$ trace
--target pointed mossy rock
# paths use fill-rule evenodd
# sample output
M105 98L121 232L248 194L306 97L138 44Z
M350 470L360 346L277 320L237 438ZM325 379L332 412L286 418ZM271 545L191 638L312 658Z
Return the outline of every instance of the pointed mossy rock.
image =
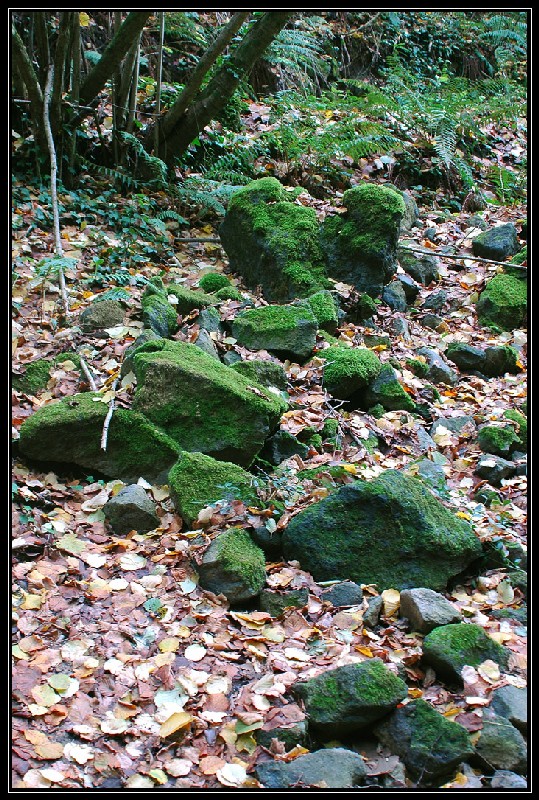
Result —
M514 427L510 425L498 426L488 425L483 427L479 430L477 440L480 447L483 452L506 458L510 456L514 451L519 449L522 445L521 440Z
M325 389L336 398L347 399L357 391L366 387L376 379L382 370L381 362L375 353L365 348L350 348L337 345L328 348L318 353L318 357L325 359L325 363L323 375L323 384Z
M476 305L476 309L479 321L482 325L507 331L511 331L522 326L525 321L527 312L527 285L526 281L514 276L506 274L498 274L488 281Z
M174 297L177 301L174 305L176 312L181 315L186 315L197 309L202 309L214 305L217 301L215 296L204 292L190 289L178 284L168 284L165 288L165 295Z
M382 365L378 373L367 388L360 393L360 399L361 407L366 410L379 404L386 410L394 411L401 410L413 412L417 408L411 397L407 393L398 379L397 374L391 365L386 363Z
M527 418L516 409L509 409L504 412L504 417L510 420L516 424L514 429L519 440L518 447L519 450L526 451L528 442L527 429Z
M434 669L441 679L457 684L462 685L461 669L465 666L475 667L488 659L493 660L502 667L507 666L509 651L490 637L481 626L471 623L455 623L436 628L427 635L423 642L423 660Z
M314 209L293 203L295 195L289 192L274 177L266 177L251 182L237 191L231 199L219 233L224 248L229 258L230 269L242 276L247 286L253 289L260 285L266 299L273 302L284 303L298 297L303 297L327 286L323 255L319 243L319 226Z
M200 586L216 594L223 594L232 605L252 599L259 594L265 583L265 560L263 552L253 541L245 530L233 527L222 533L218 534L204 554L202 561L198 568Z
M145 326L149 328L156 334L161 337L167 338L173 336L178 330L177 314L174 308L162 294L157 293L146 296L142 301L142 317Z
M286 391L288 385L286 372L281 364L276 362L255 359L247 361L240 361L232 365L232 369L247 378L268 387L272 386L282 391Z
M393 710L407 695L407 687L403 680L388 669L381 659L374 658L364 662L348 665L327 670L321 674L304 682L296 683L293 688L293 694L303 700L309 723L319 736L325 739L337 739L368 727L374 722Z
M375 736L395 754L400 757L411 775L420 779L421 785L432 785L433 780L449 779L462 761L468 760L475 752L466 729L456 722L450 721L422 699L415 699L404 706L395 710L374 728Z
M252 350L267 350L286 358L307 359L311 354L316 343L317 320L310 308L303 305L270 305L247 310L239 314L233 321L231 326L232 334L237 340L239 344Z
M257 505L258 499L252 475L237 465L230 462L219 461L209 456L194 452L183 452L178 461L169 472L168 481L175 508L189 527L195 521L201 509L220 500L236 499L243 500L246 504Z
M20 451L24 456L41 461L51 461L78 465L130 483L135 483L141 477L152 483L162 484L166 483L168 472L177 459L180 452L179 445L140 413L122 408L115 408L108 431L107 450L101 450L101 438L109 404L101 402L101 394L88 392L74 395L38 408L21 426L19 444Z
M331 278L353 285L359 292L365 292L372 297L379 296L385 284L389 283L396 271L397 263L396 258L400 224L406 208L401 194L387 187L369 183L363 183L344 192L343 203L347 210L343 215L327 216L320 228L320 241L326 257L327 273Z
M516 227L511 223L507 223L502 225L486 230L473 238L472 243L472 250L474 255L484 258L500 261L504 261L508 256L512 256L518 252L519 248Z
M231 285L229 278L223 274L216 272L208 272L201 277L198 282L200 289L204 292L210 294L216 292L220 289L226 287L230 287Z
M144 414L179 444L182 450L201 452L222 460L248 466L262 447L266 438L277 428L281 414L286 410L286 403L265 387L252 381L214 359L192 344L162 340L158 342L150 342L139 349L134 358L134 368L138 383L133 407Z
M359 584L376 584L379 590L413 588L419 586L440 591L445 588L449 578L461 572L473 560L481 555L481 545L468 523L457 517L442 505L420 481L397 470L387 470L370 482L359 481L341 488L330 496L310 506L292 519L283 533L283 555L288 560L296 560L319 581L350 579Z
M145 344L150 341L152 342L164 339L149 328L144 328L135 341L124 351L120 374L123 377L134 370L133 358L136 352Z
M366 772L363 757L354 751L341 748L328 748L301 755L288 763L281 761L271 761L259 763L256 769L257 778L266 790L277 790L281 789L304 790L310 787L322 790L356 788L364 783Z

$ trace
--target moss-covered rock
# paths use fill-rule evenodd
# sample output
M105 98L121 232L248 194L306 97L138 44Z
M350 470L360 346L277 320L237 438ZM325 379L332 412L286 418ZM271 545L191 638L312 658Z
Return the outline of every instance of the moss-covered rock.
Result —
M255 732L255 737L258 744L268 749L271 747L272 740L276 739L284 745L287 752L296 746L306 746L308 742L307 726L305 721L301 721L296 724L288 727L278 727L270 729L260 729Z
M177 314L174 307L169 303L164 294L158 293L147 295L142 301L142 317L145 326L149 328L160 337L167 338L172 336L178 331Z
M124 352L121 369L121 376L123 377L134 370L133 358L137 351L146 343L152 341L158 341L163 338L153 331L152 329L148 328L143 330L137 338Z
M230 285L221 288L214 293L214 297L219 300L226 300L243 301L244 298L240 291L234 286Z
M279 592L268 590L263 590L260 594L259 606L262 611L270 614L274 617L278 617L282 615L286 608L302 608L306 606L308 602L309 594L308 589L303 589L291 590Z
M237 191L231 199L219 233L232 270L242 275L249 287L254 288L260 285L267 300L283 303L297 297L303 297L327 286L323 255L318 242L318 223L315 210L294 203L293 198L275 178L269 177L251 182Z
M232 369L247 378L268 387L272 386L277 388L281 391L286 391L288 385L286 372L281 364L276 362L255 359L248 361L240 361L232 365Z
M509 409L504 413L504 417L516 423L516 431L519 441L517 449L526 451L528 443L527 430L527 419L525 416L515 409Z
M323 377L323 385L333 396L345 400L357 391L366 387L380 374L382 366L376 354L365 348L349 348L336 345L317 354L326 360Z
M283 534L283 554L289 560L298 560L303 568L309 571L317 581L349 579L361 584L376 584L379 589L424 587L439 591L444 589L449 578L461 572L470 562L481 554L481 545L468 523L452 514L416 479L396 470L387 470L372 482L359 481L341 488L330 496L312 505L294 517Z
M46 388L50 378L50 374L53 364L52 360L46 359L39 359L27 365L24 374L14 374L12 377L12 385L15 390L23 392L27 394L34 395Z
M209 272L202 276L199 281L199 285L203 292L211 294L224 287L230 287L231 285L229 279L221 273L213 272Z
M322 738L337 738L366 728L395 708L397 704L407 696L407 688L404 682L390 671L380 659L374 658L361 663L352 664L328 670L313 678L293 685L293 693L304 701L309 724Z
M263 552L252 540L245 530L238 528L231 528L216 537L204 555L198 570L200 586L216 594L223 594L231 604L237 604L257 596L263 587L265 580L265 561Z
M507 372L518 373L519 369L517 364L518 354L516 350L509 346L494 346L483 349L464 343L456 342L449 345L446 351L446 358L458 366L461 371L477 371L489 377L501 377Z
M490 280L481 294L476 306L479 322L483 325L509 331L519 327L524 324L527 312L527 286L526 282L512 275L504 274L498 274Z
M423 286L427 286L439 279L438 259L436 256L428 254L418 254L408 250L404 242L397 248L397 254L400 265L405 271L409 275L416 281ZM416 245L412 241L411 246Z
M101 440L104 422L108 411L108 404L101 402L101 394L89 392L75 395L41 407L21 425L19 445L22 455L33 459L79 465L131 483L142 477L151 482L166 483L168 471L178 458L181 447L140 413L116 407L108 431L107 451L101 450Z
M273 436L269 437L260 453L260 457L275 467L285 460L295 455L299 455L302 458L306 458L309 450L309 446L297 440L297 438L285 431L279 430Z
M396 270L396 250L401 220L405 212L405 203L400 194L392 189L374 184L363 183L346 191L343 196L343 204L347 210L344 214L326 217L320 228L320 239L326 258L328 275L352 285L359 291L368 293L372 298L380 295L384 285L390 281Z
M475 753L480 765L486 770L498 769L509 770L518 774L527 775L527 748L525 739L519 731L503 716L490 712L484 715L483 726L479 733L479 737L475 745Z
M488 658L503 667L507 666L509 651L489 637L481 626L470 623L457 623L436 628L427 635L423 642L423 658L426 663L432 666L441 679L457 684L462 685L461 671L465 665L476 667Z
M519 247L516 228L512 223L507 223L482 232L472 240L472 248L474 255L485 258L502 261L518 252Z
M377 738L395 754L401 758L410 774L424 786L439 785L440 780L451 777L460 763L467 760L475 753L467 732L461 725L447 719L424 700L416 699L392 712L387 718L375 726L374 731Z
M361 407L366 410L373 407L380 405L386 410L401 410L413 412L416 407L412 398L408 395L398 379L397 374L390 364L384 364L380 369L378 374L372 382L361 394Z
M124 309L121 303L115 300L105 300L94 302L80 314L79 323L81 330L86 333L90 333L103 330L114 327L123 323L125 315Z
M521 446L521 441L513 426L508 425L504 426L487 425L480 429L478 435L478 443L483 452L492 454L503 457L507 457Z
M417 376L422 378L426 377L429 371L429 367L426 361L422 360L410 358L406 360L406 364L407 368L413 372Z
M197 309L203 309L216 303L217 299L215 295L208 294L202 291L192 290L178 284L169 284L166 288L166 295L174 297L177 302L173 305L177 313L183 316L188 314Z
M219 459L249 466L268 436L276 429L281 415L286 409L286 403L269 390L217 361L192 344L162 340L143 345L134 357L134 368L138 383L134 403L134 407L167 432L184 450L201 452Z
M258 500L252 475L233 463L220 461L200 453L184 452L169 472L168 481L175 508L189 526L193 523L201 509L219 500L240 499L248 504L256 505Z
M308 304L318 323L318 327L332 334L336 331L339 321L339 308L336 299L330 291L326 290L321 290L308 297L306 301Z
M320 750L302 755L289 762L277 761L260 762L256 768L256 775L263 788L269 791L287 789L294 791L321 787L325 790L338 789L355 789L363 784L365 780L366 770L362 756L350 750L335 747Z
M302 305L270 305L244 311L235 318L231 326L232 334L240 344L253 350L268 350L286 357L297 358L303 360L310 356L316 343L316 333L318 326L316 318L310 309Z

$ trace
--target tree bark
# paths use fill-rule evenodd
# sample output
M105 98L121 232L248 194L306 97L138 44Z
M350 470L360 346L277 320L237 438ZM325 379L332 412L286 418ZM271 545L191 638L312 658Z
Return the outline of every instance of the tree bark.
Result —
M166 163L171 165L175 157L183 153L202 129L224 109L239 83L293 15L294 12L266 12L249 30L239 45L211 80L206 88L172 127L167 122L168 114L163 118L164 150L163 157Z
M50 58L49 43L48 39L47 22L48 14L42 11L38 11L33 13L35 25L35 38L39 69L38 77L41 88L45 86Z
M14 67L21 77L26 87L30 104L30 113L32 120L34 131L34 135L39 148L45 153L47 153L47 142L43 125L43 94L35 71L25 46L20 36L14 26L12 26L12 52Z
M67 12L63 11L60 17L59 31L54 58L54 77L49 111L52 130L54 136L56 137L60 131L62 114L62 92L64 88L64 67L70 44L73 12Z
M89 105L95 98L118 67L130 48L133 42L141 32L144 26L151 15L147 10L140 12L130 12L118 31L106 48L102 56L82 84L80 92L80 101L82 105Z
M161 101L162 83L163 59L163 53L165 26L165 20L164 11L159 11L159 44L157 68L156 91L156 103L155 110L156 116L153 133L154 137L154 153L157 157L159 150L160 128Z

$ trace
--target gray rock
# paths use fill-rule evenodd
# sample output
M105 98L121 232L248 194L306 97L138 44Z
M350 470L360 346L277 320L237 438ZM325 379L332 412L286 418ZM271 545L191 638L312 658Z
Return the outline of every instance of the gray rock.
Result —
M345 581L337 584L325 590L321 593L320 598L325 601L329 601L334 606L352 606L361 604L363 599L363 595L361 587L357 584L349 581Z
M492 696L491 709L498 714L506 718L523 734L527 735L528 699L527 688L520 688L510 685L506 685L494 690Z
M200 328L209 332L222 333L224 330L219 313L214 307L209 307L202 310L198 316L196 322Z
M222 359L223 363L227 366L233 366L234 364L241 363L242 359L240 355L236 352L234 350L230 350L224 354Z
M487 454L481 456L479 461L474 471L474 473L494 486L500 486L502 480L513 476L516 471L516 465L511 461L509 461L493 454Z
M391 347L391 337L387 334L381 334L375 333L371 334L367 333L363 333L363 339L364 345L368 348L373 348L381 345L387 348Z
M527 781L521 776L508 770L496 770L491 778L490 785L492 789L519 789L528 787Z
M425 327L433 330L437 330L445 322L443 317L437 314L431 313L425 313L420 319L420 323Z
M254 598L260 593L265 581L265 561L263 552L251 539L245 530L237 528L229 528L214 539L204 555L198 569L200 586L216 594L223 594L232 605Z
M145 533L159 526L159 518L157 514L155 505L149 498L145 490L140 486L133 484L123 488L104 505L103 510L113 530L116 535L124 536L135 529L138 533Z
M466 227L471 228L478 228L483 231L488 230L488 224L481 216L477 215L472 215L467 221Z
M402 312L406 311L407 303L406 293L402 284L399 280L393 280L383 288L382 295L382 301L393 310Z
M144 329L140 335L137 338L124 352L121 369L121 376L123 377L134 370L133 360L134 356L140 347L150 341L156 341L162 338L151 329Z
M427 453L432 450L436 450L437 446L433 439L421 425L416 428L417 442L422 453Z
M424 634L428 633L436 627L443 625L460 622L461 616L455 607L442 595L429 589L416 588L402 591L400 595L400 616L407 618L410 624L411 630Z
M363 783L365 775L365 768L363 758L358 754L343 748L329 748L300 756L289 763L277 762L267 762L259 764L256 768L257 777L265 789L285 789L290 788L299 789L313 787L329 789L355 788Z
M296 683L293 688L293 693L304 701L310 727L314 728L322 738L337 738L371 726L372 723L389 713L407 694L406 684L399 678L377 657L367 661L330 669L307 681Z
M442 383L446 385L453 386L458 383L459 378L455 370L451 368L440 354L434 349L426 347L422 347L417 350L417 354L425 357L429 370L427 377L434 383Z
M416 463L417 473L417 477L425 483L432 489L438 492L444 492L447 488L447 481L445 472L441 464L437 464L426 457Z
M406 319L398 317L391 317L387 324L387 328L390 334L397 336L401 336L405 339L410 339L410 333L408 321Z
M279 431L269 438L266 442L260 454L260 457L275 466L280 464L283 461L295 455L299 455L302 458L306 458L310 448L307 445L300 442L292 435L285 431Z
M422 309L429 309L435 311L439 311L443 308L447 301L448 297L447 293L444 289L440 289L431 293L424 301L421 306Z
M430 431L430 435L434 436L439 428L443 427L452 432L459 434L466 428L471 431L475 431L476 425L474 418L468 415L458 415L460 416L444 417L440 417L433 422Z
M478 761L484 768L491 769L508 770L520 774L527 774L527 750L526 743L522 735L505 717L492 713L483 717L483 727L480 732L480 736L475 745L475 750Z
M310 356L316 343L316 333L318 326L316 318L309 307L294 305L276 306L275 305L250 309L239 314L232 323L232 334L240 344L252 350L267 350L283 356L301 359L305 359Z
M462 686L461 672L464 666L477 666L487 659L493 660L501 666L506 668L508 661L509 651L486 634L481 626L471 623L458 623L439 626L426 635L423 644L423 659L425 663L433 667L440 679Z
M260 594L259 604L260 610L270 614L274 617L278 617L282 615L285 609L290 607L299 608L303 608L308 604L309 594L307 587L301 589L278 592L264 589Z
M177 313L175 309L168 301L165 295L161 293L145 295L142 301L142 314L144 325L152 330L159 336L165 338L169 338L178 330Z
M472 242L472 250L475 255L481 257L499 261L503 261L509 256L516 254L519 249L516 227L511 223L506 224L495 227L485 231L474 238Z
M121 303L115 300L105 300L101 301L95 301L79 315L79 323L81 330L86 333L90 333L96 331L102 331L122 324L125 317L125 311Z
M363 616L363 622L366 627L375 628L379 623L381 614L383 607L383 600L381 596L376 596L368 600L368 607Z
M518 353L514 348L507 346L494 346L483 349L466 344L457 342L450 345L446 352L446 358L454 363L464 372L477 372L490 377L501 377L507 372L516 373L520 370L517 365Z
M439 279L438 263L438 257L428 254L420 254L414 253L406 249L403 242L397 249L397 256L401 266L413 279L424 286L426 286Z
M434 779L438 781L453 774L460 763L473 755L473 749L466 731L460 724L448 720L425 701L421 699L417 699L394 711L374 728L374 732L378 739L402 759L410 773L418 779L420 785L430 785Z
M296 746L306 746L308 742L308 734L306 721L301 721L296 724L286 728L278 727L268 730L260 729L255 732L255 737L258 744L268 749L271 747L272 740L275 739L284 744L286 749L289 750Z
M209 333L206 329L202 328L199 332L194 344L202 350L213 358L219 360L219 355L216 346Z
M420 289L420 285L409 275L405 274L398 274L397 279L401 284L403 288L407 302L409 303L413 303L417 297L419 293Z

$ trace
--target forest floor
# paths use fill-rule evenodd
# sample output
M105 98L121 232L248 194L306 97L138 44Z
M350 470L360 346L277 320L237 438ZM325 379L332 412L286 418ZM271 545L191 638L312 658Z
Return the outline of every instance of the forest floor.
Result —
M386 469L408 469L423 453L417 433L424 421L403 411L386 412L380 420L332 401L321 386L321 363L315 359L305 365L286 363L291 410L283 416L281 428L295 435L339 412L343 431L342 449L311 450L307 459L291 458L285 478L269 483L263 509L245 508L239 500L204 511L191 531L174 511L167 487L144 485L159 508L160 526L148 534L111 535L101 508L123 484L83 472L68 472L52 464L43 470L20 459L14 448L12 545L13 617L13 787L22 789L167 788L256 790L260 786L253 773L256 763L273 758L289 760L307 750L267 751L256 743L256 730L291 725L305 716L289 692L294 683L327 669L373 657L406 669L410 698L421 697L476 736L492 691L503 684L526 687L526 628L514 618L498 619L493 611L523 606L523 593L506 581L505 569L495 569L451 588L446 595L468 620L478 624L511 652L509 668L503 672L494 664L465 668L463 689L449 689L420 661L422 636L408 631L389 602L385 603L380 626L373 630L362 625L362 608L342 610L320 599L322 588L294 562L267 564L268 588L309 588L309 603L304 609L289 609L278 620L261 611L232 611L224 600L197 586L196 558L218 532L231 525L256 528L273 515L272 500L283 509L275 529L281 529L298 510L327 495L328 487L358 478L370 479ZM438 386L440 397L434 404L441 416L462 412L480 423L496 419L527 395L526 330L497 334L478 324L474 304L485 282L498 268L473 260L467 214L442 215L416 195L423 225L406 238L435 253L450 245L468 256L460 261L441 259L439 283L421 290L416 307L435 289L445 288L450 306L441 331L422 327L412 306L402 314L380 305L377 321L382 332L391 318L405 317L411 337L392 337L390 348L378 347L379 360L396 359L402 366L398 377L415 400L425 384L404 366L417 348L460 340L479 346L510 344L519 351L520 373L488 379L462 374L456 387ZM20 373L32 361L72 349L85 356L99 390L108 391L119 372L123 353L141 331L140 286L129 285L128 320L102 340L80 332L76 318L101 290L85 286L104 233L113 247L119 233L105 224L62 224L64 252L77 262L66 274L72 315L67 325L58 322L61 305L54 281L35 282L35 264L54 251L52 232L32 226L39 195L31 190L29 201L15 210L24 222L14 231L13 254L18 267L14 287L13 370ZM517 542L526 548L526 476L502 481L498 501L487 507L473 498L481 481L473 472L481 453L473 430L459 436L448 432L434 440L448 481L443 503L470 523L481 540ZM142 262L135 271L149 278L165 271L165 278L194 288L203 272L227 270L226 254L217 243L181 243L168 234L176 259L158 265ZM42 405L89 388L70 361L53 370L47 387L34 396L13 390L14 439L23 421ZM374 785L395 768L396 759L367 737L354 743L366 760L368 781ZM492 205L482 214L489 226L524 218L525 207ZM482 771L459 772L446 788L482 788ZM322 471L317 480L298 480L299 470L344 465L344 478ZM339 336L361 345L364 327L345 322ZM187 236L216 236L218 224L193 224ZM116 393L118 405L128 405L134 386L124 379ZM188 318L176 338L193 342L199 327ZM241 304L229 301L220 308L224 318L233 316ZM382 446L370 453L362 444L374 432ZM323 217L329 203L302 196ZM216 342L220 348L246 353L232 343ZM377 595L376 586L365 586L365 597ZM117 195L118 209L130 199Z

